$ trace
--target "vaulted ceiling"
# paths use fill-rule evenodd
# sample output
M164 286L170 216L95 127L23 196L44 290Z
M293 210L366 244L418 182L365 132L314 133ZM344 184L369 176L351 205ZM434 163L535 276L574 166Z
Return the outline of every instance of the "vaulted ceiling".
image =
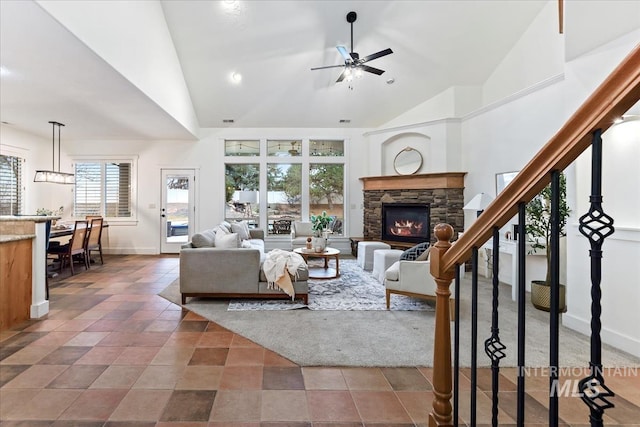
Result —
M513 46L547 2L542 0L497 1L435 1L160 1L161 8L199 127L287 127L332 128L343 127L376 128L453 85L481 85ZM84 139L194 139L194 134L163 105L126 77L121 70L50 14L44 2L1 0L0 56L2 69L0 100L0 119L17 129L48 137L51 131L49 119L65 123L64 138ZM344 16L353 9L359 15L354 25L354 50L362 56L390 47L394 53L371 62L372 66L386 71L380 76L367 73L352 84L335 82L341 72L339 68L311 71L312 67L343 63L335 45L350 47L350 28ZM233 83L229 77L234 71L242 75L241 83ZM93 31L108 34L108 29L97 27ZM222 123L226 119L234 119L234 124ZM131 31L146 31L143 25ZM342 119L351 120L348 124L338 123Z

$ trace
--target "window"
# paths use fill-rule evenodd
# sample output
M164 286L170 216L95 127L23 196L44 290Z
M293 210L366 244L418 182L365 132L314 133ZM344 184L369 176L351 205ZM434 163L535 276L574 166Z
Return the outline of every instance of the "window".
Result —
M260 156L260 140L225 140L225 156Z
M5 155L0 155L0 215L17 215L22 213L23 191L22 168L24 160L20 157Z
M268 156L287 157L298 156L302 156L302 150L301 148L302 144L302 140L267 140L267 152Z
M281 164L269 163L267 171L268 216L268 224L272 225L269 229L269 234L289 234L292 221L301 219L302 187L301 177L302 177L302 164Z
M107 218L134 218L133 203L134 160L127 160L110 159L106 160L76 161L75 166L74 217L83 217L87 215L101 215Z
M329 140L310 140L310 156L328 156L332 157L344 155L344 141L338 140L339 141Z
M225 219L229 221L242 219L246 220L253 226L258 226L260 209L259 200L259 186L260 164L225 164Z
M309 172L310 214L315 215L320 215L324 210L333 219L328 228L335 234L341 235L343 231L342 226L344 215L344 164L320 163L310 164Z
M333 218L330 228L336 237L343 235L345 181L344 140L314 139L285 139L280 138L253 141L225 140L225 172L226 176L225 219L248 219L251 224L264 229L268 235L289 235L291 223L296 220L308 221L311 215L325 212ZM246 155L252 153L250 158L238 158Z

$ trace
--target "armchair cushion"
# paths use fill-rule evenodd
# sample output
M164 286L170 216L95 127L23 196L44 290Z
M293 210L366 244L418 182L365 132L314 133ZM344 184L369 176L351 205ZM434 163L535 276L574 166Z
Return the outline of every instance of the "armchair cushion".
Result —
M430 246L430 242L424 242L414 246L411 248L404 251L399 260L415 261L425 252L427 252L427 258L428 256L428 250Z
M313 235L313 231L311 222L299 221L294 221L293 226L292 232L296 234L294 237L307 236L311 236Z

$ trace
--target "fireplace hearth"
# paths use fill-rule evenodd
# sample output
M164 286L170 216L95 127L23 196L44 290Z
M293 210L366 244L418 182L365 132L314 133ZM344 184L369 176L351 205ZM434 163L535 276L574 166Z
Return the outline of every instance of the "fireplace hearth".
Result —
M382 231L381 240L414 243L418 243L430 241L430 205L419 203L382 203Z

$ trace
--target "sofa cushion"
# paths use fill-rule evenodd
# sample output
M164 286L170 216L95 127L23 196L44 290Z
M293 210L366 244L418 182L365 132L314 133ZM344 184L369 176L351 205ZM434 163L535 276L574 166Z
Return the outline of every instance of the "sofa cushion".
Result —
M226 221L222 221L219 225L220 228L224 229L227 233L231 233L232 232L231 228L231 224L230 223Z
M229 249L236 248L240 247L240 241L237 233L232 233L226 234L223 230L219 230L216 234L215 242L215 246L219 248Z
M384 273L384 277L386 280L397 281L399 280L399 269L400 261L397 261L389 267Z
M242 240L246 240L251 238L247 221L237 221L233 223L231 223L231 229L233 233L237 233L240 239Z
M400 260L404 260L415 261L419 256L423 254L423 252L428 251L430 246L430 242L425 242L418 244L409 249L405 250L400 257Z
M194 234L191 239L193 247L199 248L204 247L211 247L215 246L215 242L216 236L215 231L211 229L212 230L206 230L199 233Z

